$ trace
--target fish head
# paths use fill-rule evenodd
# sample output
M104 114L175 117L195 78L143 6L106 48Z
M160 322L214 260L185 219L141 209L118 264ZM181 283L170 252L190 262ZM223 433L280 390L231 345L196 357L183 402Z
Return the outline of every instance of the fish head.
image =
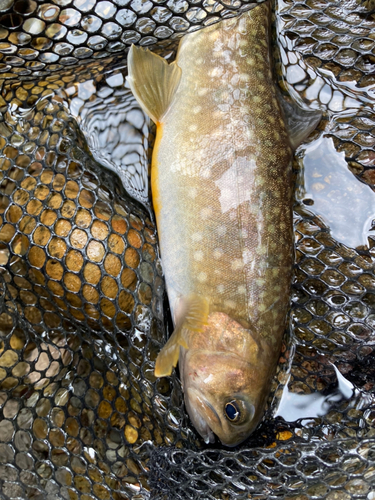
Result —
M203 332L196 333L189 344L189 349L182 348L180 358L180 370L184 393L186 409L195 427L206 443L213 443L216 435L224 445L232 447L241 443L255 430L263 415L273 374L275 362L269 358L269 349L260 342L255 340L251 332L224 313L213 313L209 317Z

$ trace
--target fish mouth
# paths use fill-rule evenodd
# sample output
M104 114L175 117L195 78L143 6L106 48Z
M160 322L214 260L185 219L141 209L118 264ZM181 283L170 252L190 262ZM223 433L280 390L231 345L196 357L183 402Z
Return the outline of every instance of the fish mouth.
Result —
M198 419L195 419L194 424L196 428L200 435L203 439L206 444L211 444L215 442L215 435L205 420L205 419L198 415Z
M219 419L215 410L195 389L189 388L186 393L185 398L185 403L187 411L192 422L194 426L207 445L215 442L215 435L204 416L208 408L216 417L219 421Z

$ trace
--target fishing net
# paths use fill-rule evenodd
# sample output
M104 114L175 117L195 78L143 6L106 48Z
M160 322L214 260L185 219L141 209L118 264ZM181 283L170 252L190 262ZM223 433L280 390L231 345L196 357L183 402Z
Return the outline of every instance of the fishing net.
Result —
M335 238L323 218L314 212L314 199L302 179L308 145L297 151L295 162L297 197L295 208L296 261L291 297L291 318L264 421L251 438L238 448L206 447L188 423L178 377L154 379L154 362L170 328L155 227L149 200L148 167L154 132L126 87L126 48L131 43L149 45L167 58L172 58L180 35L252 7L249 2L182 2L57 0L49 4L32 0L0 1L1 152L0 233L0 497L5 500L26 499L40 500L268 498L350 500L375 498L375 404L374 397L375 253L370 224L368 243L352 247ZM309 140L311 144L320 137L329 142L331 151L340 153L346 167L362 198L375 184L374 164L375 124L374 110L375 26L372 2L283 1L276 5L275 34L275 75L283 89L313 107L324 106L325 118ZM330 174L312 183L312 194L330 186L332 206L344 193L334 188L340 177Z

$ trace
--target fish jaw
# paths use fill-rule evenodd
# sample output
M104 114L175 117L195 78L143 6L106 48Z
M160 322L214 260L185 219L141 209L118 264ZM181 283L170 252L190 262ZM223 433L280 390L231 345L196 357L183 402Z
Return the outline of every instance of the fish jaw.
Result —
M197 389L189 388L185 394L185 405L189 416L195 428L203 439L206 444L213 444L215 441L215 434L223 445L229 447L233 447L240 444L251 434L252 430L249 432L246 430L239 433L235 438L226 436L219 416L213 407ZM212 426L216 432L210 427Z
M262 418L278 356L278 350L272 349L264 342L256 338L256 334L245 328L223 313L211 313L204 331L189 335L188 349L180 347L180 372L184 393L186 409L193 424L206 443L213 443L213 433L218 437L223 445L233 447L245 440L256 428ZM227 418L225 408L233 402L238 406L241 419L235 422Z
M190 388L185 394L185 405L190 418L195 428L203 439L206 444L211 444L215 442L215 436L207 421L205 417L206 410L207 408L207 404L201 394L197 390Z
M250 427L247 423L234 431L228 425L223 412L219 415L219 409L216 404L217 412L214 407L215 401L211 404L205 396L204 392L194 387L189 387L185 392L185 404L187 412L195 428L203 439L207 445L215 442L215 435L225 447L233 447L238 445L248 438L250 434L254 431L258 424L263 412L258 412L259 418L255 421L253 420ZM250 404L252 414L256 413L255 412L254 406Z

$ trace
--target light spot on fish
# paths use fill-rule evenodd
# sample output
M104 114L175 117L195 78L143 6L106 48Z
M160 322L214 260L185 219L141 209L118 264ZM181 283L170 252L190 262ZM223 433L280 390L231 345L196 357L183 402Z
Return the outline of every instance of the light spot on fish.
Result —
M193 187L189 189L188 194L190 198L194 199L197 195L197 189L194 187Z
M223 68L220 66L216 66L209 74L209 76L214 77L219 77L221 76L223 72Z
M200 272L198 275L198 281L202 283L206 282L207 278L207 273L203 272Z
M195 252L194 253L194 259L197 261L201 261L203 260L203 256L204 256L202 251L197 251Z
M203 219L207 219L208 218L212 215L213 211L211 207L206 207L201 210L200 215Z
M247 264L252 261L251 260L252 255L249 249L244 249L242 253L242 259L244 264Z
M258 255L265 255L267 252L267 248L263 245L259 245L256 251Z
M237 85L239 80L239 76L240 75L236 74L231 78L230 84L231 82L231 85Z
M205 96L208 92L209 94L210 89L202 87L203 88L198 89L197 93L199 97Z
M189 126L188 129L191 132L195 132L198 128L199 127L195 124L193 124Z
M224 252L223 251L221 248L216 248L213 253L214 258L216 259L220 259L223 255Z
M232 209L236 209L241 204L247 201L250 201L250 190L246 188L246 184L249 178L250 179L256 167L255 161L246 156L242 157L238 157L232 164L215 183L221 192L219 200L221 205L222 212L225 213ZM230 215L237 216L233 211ZM259 210L258 205L256 210Z
M203 236L201 232L196 232L192 234L192 240L195 242L200 242L202 240Z
M232 300L227 300L225 301L224 302L224 306L231 309L235 309L236 307L236 305L234 301Z
M228 104L222 104L218 105L219 110L225 113L229 112L230 108L230 105Z
M201 112L202 108L201 106L195 106L192 110L194 114L199 114Z
M237 290L239 294L245 294L246 292L246 287L243 285L239 285L241 286L238 286Z
M217 233L219 236L223 236L225 235L227 230L226 227L227 226L221 225L220 226L219 225L217 229Z
M254 134L252 130L248 129L246 129L245 132L245 134L248 140L251 140L253 138Z
M239 100L240 96L240 91L241 90L237 89L235 91L234 89L233 95L233 99L235 100Z
M217 286L217 292L221 294L224 293L225 289L224 285L221 284Z
M242 259L234 259L231 264L232 271L233 270L238 270L242 268L243 266L243 264Z

